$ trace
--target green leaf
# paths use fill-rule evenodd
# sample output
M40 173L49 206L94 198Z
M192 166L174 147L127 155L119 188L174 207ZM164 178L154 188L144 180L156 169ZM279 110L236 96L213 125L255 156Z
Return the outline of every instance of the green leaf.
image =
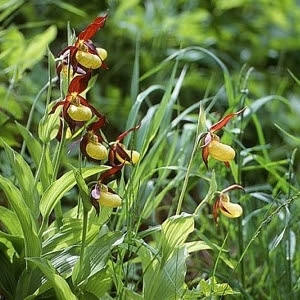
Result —
M38 134L41 141L46 144L50 142L51 140L55 139L59 131L60 125L60 119L61 107L60 109L56 109L54 113L50 114L45 114L42 118L39 123L38 130Z
M0 206L0 215L1 225L3 225L7 232L13 235L23 236L23 234L21 226L18 218L15 212L14 212L3 206Z
M38 196L37 191L33 185L34 179L32 172L30 167L20 154L15 151L10 147L1 139L1 143L5 150L8 158L13 169L14 174L18 180L20 191L26 203L29 208L33 213L36 218L39 214L38 201Z
M199 283L198 287L203 294L203 295L207 297L212 296L219 296L228 295L237 294L237 292L233 291L231 287L230 287L228 283L223 283L221 284L217 283L216 278L214 277L212 277L207 280L202 279Z
M54 226L50 228L45 232L45 236L49 235L49 237L43 242L42 246L44 254L48 254L51 252L55 252L81 243L82 231L82 220L77 218L66 218L66 216L63 220L63 224L58 232L56 232L58 228ZM99 226L93 224L89 226L89 230L87 234L87 243L91 242L95 237L99 231Z
M91 202L89 189L84 180L81 174L78 169L73 168L74 176L78 186L80 195L82 199L84 211L87 212L91 209L92 205Z
M20 124L16 123L18 129L23 138L26 143L26 145L31 157L33 160L36 167L38 167L42 153L42 147L39 141L32 135L30 131ZM52 177L53 171L53 166L51 161L49 152L49 148L47 148L47 150L45 154L45 162L42 166L41 175L41 180L44 191L49 185Z
M186 240L189 234L194 231L194 219L192 215L184 213L180 215L176 215L169 218L162 224L161 229L161 243L162 255L163 261L166 261L178 247L182 246Z
M85 285L93 275L94 275L105 268L113 247L123 242L124 237L122 233L118 232L108 232L97 239L95 243L87 247L84 253L83 263L82 264L83 268L80 268L80 261L78 261L74 269L72 277L73 283L76 285Z
M112 282L112 278L110 274L105 270L107 269L103 269L95 274L89 278L87 282L81 290L85 293L87 292L96 296L97 298L95 299L98 299L103 296L110 289Z
M39 256L41 252L41 247L39 239L37 233L37 225L36 223L37 219L33 217L20 192L18 188L14 186L12 182L5 178L0 175L0 186L5 194L10 204L14 210L18 218L21 225L24 237L25 245L25 254L27 257L34 256Z
M182 292L185 277L186 273L186 261L188 254L185 245L174 250L168 260L162 265L158 258L152 256L150 251L144 247L140 248L139 255L141 257L144 274L144 300L150 300L154 299L157 300L167 300L180 299Z
M132 290L129 289L125 287L123 290L124 292L124 300L144 300L144 296L143 298L140 294L138 294Z
M52 183L42 196L40 204L40 212L44 218L49 218L50 214L56 205L60 200L69 190L75 186L76 182L73 170L68 172L58 179ZM108 168L105 166L94 166L92 167L87 167L82 169L82 178L86 178L90 176L102 172Z
M64 278L57 274L56 275L56 271L49 261L43 258L36 257L34 258L27 258L27 260L31 262L40 269L51 283L55 291L58 300L74 300L78 299L72 292L68 284L65 280Z
M196 252L198 251L212 249L208 244L207 246L207 243L203 241L192 241L194 242L189 242L185 243L186 246L189 253Z
M22 255L22 253L24 249L24 240L22 236L16 235L8 234L4 232L0 231L0 243L8 243L11 245L10 254L12 257L17 251L18 255Z
M17 265L14 261L12 262L10 258L6 255L6 246L0 243L0 264L1 268L0 277L0 287L7 299L13 299L13 295L16 288L17 282L15 277L17 269Z
M43 58L47 50L48 45L53 41L56 36L57 32L56 26L52 25L46 30L42 33L35 36L27 46L23 53L22 52L21 60L19 66L19 77L21 77L22 73L28 68L30 68Z

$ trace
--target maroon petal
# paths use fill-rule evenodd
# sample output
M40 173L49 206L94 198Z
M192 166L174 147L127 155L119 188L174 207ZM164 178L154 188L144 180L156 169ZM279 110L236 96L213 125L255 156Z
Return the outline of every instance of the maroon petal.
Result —
M98 30L104 27L108 14L104 15L106 16L98 17L90 24L78 35L78 39L81 40L88 40L93 37Z
M237 184L232 184L234 185L231 185L228 187L222 190L221 193L225 193L232 190L236 189L240 189L244 191L245 191L243 187L242 186Z
M120 135L117 137L117 141L121 141L131 132L136 130L140 128L141 124L140 124L136 126L132 128L131 128L124 132Z
M246 109L246 107L241 110L237 112L233 113L227 115L219 121L210 127L210 132L214 132L219 130L223 128L234 116L239 115Z
M123 168L124 164L118 164L120 165L116 165L111 168L100 175L99 180L99 182L104 182L102 181L112 176L118 172Z
M213 215L215 223L217 224L218 212L220 205L220 196L215 202L213 206Z
M83 92L87 87L88 85L88 83L91 77L91 73L89 72L83 75L79 75L73 78L69 86L68 93L70 94L74 92L79 93Z
M209 153L207 145L206 147L202 148L202 158L205 165L208 170L208 159Z

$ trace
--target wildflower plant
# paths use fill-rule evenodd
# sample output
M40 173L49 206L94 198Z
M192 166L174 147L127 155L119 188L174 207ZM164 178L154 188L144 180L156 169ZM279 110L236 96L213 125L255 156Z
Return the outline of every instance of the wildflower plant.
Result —
M183 55L190 50L210 56L224 71L228 103L232 103L233 97L227 69L220 60L207 50L199 47L181 49L165 61L176 61L166 85L153 85L138 95L129 114L126 127L118 134L111 135L110 114L99 110L101 100L92 103L88 93L95 83L97 76L104 76L109 70L105 62L110 51L97 47L93 39L98 32L105 35L105 24L109 20L107 14L96 18L55 57L48 51L49 69L45 112L39 123L37 138L30 132L30 122L25 126L17 124L24 145L20 153L2 141L13 175L8 178L0 175L0 187L8 202L8 206L0 206L0 299L3 294L8 299L137 299L142 300L193 299L238 294L239 286L230 287L231 277L224 283L219 283L225 276L218 274L217 269L221 263L230 268L232 278L239 266L247 248L241 250L239 260L225 249L230 230L222 243L222 234L206 235L222 229L222 222L219 227L210 225L217 223L220 214L228 218L228 223L242 227L241 220L248 211L246 200L250 198L246 186L241 186L241 148L222 143L218 134L234 116L244 117L245 108L227 115L207 129L203 120L210 117L203 107L207 100L202 100L184 109L177 103L187 70L185 65L177 77ZM200 251L204 251L216 259L214 269L200 276L199 270L190 272L189 260ZM151 100L153 91L164 91L159 104L151 106L145 114L140 113L141 103ZM208 170L208 157L218 160L216 170ZM225 168L236 158L238 170ZM52 99L54 87L60 90L60 99ZM161 69L156 67L142 78L148 77ZM233 190L246 192L236 199ZM197 124L192 119L197 110ZM233 176L236 183L230 185ZM196 195L200 189L201 196Z

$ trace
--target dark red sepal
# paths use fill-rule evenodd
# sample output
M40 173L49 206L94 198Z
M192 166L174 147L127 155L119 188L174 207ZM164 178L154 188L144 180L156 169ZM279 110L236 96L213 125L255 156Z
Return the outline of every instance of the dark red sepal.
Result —
M234 116L239 115L244 112L244 111L246 108L245 106L244 108L237 112L233 113L231 113L227 115L219 121L210 127L210 132L215 132L223 128Z
M89 72L83 75L78 75L71 80L68 90L69 95L70 94L74 92L78 93L78 94L82 92L87 88L89 80L90 80L91 76L91 72Z
M105 15L101 17L98 17L90 24L78 35L78 39L80 40L84 40L84 41L88 40L93 37L98 30L104 27L108 14Z
M131 128L124 132L120 135L118 136L117 141L121 141L131 132L136 130L140 128L141 124L140 124L136 126L132 128Z

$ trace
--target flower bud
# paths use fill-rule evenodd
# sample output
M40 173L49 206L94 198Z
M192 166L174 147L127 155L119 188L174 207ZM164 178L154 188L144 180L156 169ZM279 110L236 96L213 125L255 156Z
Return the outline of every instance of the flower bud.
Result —
M101 185L100 190L100 197L98 200L98 201L101 206L113 208L121 206L122 202L122 200L120 196L116 194L109 192L109 191L106 185Z
M88 155L92 158L96 160L102 160L107 159L108 155L108 151L105 146L100 143L98 143L88 142L86 146L86 151Z
M235 150L231 147L228 145L221 143L217 140L213 140L209 143L208 147L208 151L210 156L211 156L215 159L220 161L227 162L234 159L235 155Z
M107 51L103 48L96 48L99 56L103 62L107 57Z
M71 119L72 119L75 121L87 121L91 119L92 117L92 112L90 108L86 106L79 104L78 106L71 103L67 111L67 112Z
M76 59L78 62L78 63L87 68L91 69L95 69L99 68L102 64L101 58L98 55L83 51L78 50L76 54Z

